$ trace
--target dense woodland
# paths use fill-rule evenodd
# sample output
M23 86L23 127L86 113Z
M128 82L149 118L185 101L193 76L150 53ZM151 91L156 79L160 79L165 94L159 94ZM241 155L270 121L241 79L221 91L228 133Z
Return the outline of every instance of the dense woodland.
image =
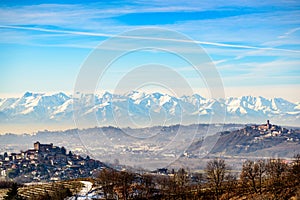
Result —
M96 189L103 194L105 199L140 199L187 200L215 199L217 200L230 199L234 200L241 199L280 199L295 200L300 198L300 153L293 158L292 162L287 162L282 159L254 160L248 160L243 163L242 171L238 173L231 169L229 164L222 159L218 158L209 161L206 166L204 173L189 172L185 169L180 169L173 173L168 175L162 175L150 173L138 173L126 171L118 171L111 169L104 169L99 172L95 178L91 179ZM57 199L55 193L42 197L39 199ZM15 189L16 185L10 183L5 186L11 187ZM63 196L73 195L71 193L65 192ZM12 195L11 188L7 195ZM6 199L15 199L6 197Z

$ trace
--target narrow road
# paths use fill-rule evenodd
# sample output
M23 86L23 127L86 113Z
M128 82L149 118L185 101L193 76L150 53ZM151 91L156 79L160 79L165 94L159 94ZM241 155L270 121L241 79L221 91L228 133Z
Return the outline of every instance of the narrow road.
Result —
M81 200L92 199L88 197L88 194L91 189L92 189L92 185L94 185L89 181L80 181L83 185L83 186L80 192L75 196L70 197L65 200Z
M89 181L80 181L83 185L83 186L80 192L79 191L79 196L87 196L89 191L92 189L92 185L94 185Z

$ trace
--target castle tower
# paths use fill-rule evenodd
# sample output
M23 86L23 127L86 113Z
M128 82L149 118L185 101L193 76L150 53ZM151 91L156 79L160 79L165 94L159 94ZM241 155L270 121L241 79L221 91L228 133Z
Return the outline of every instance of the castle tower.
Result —
M271 125L268 119L267 122L267 129L270 129L271 127Z
M40 147L40 142L36 141L38 142L34 143L34 149L37 151L39 151Z

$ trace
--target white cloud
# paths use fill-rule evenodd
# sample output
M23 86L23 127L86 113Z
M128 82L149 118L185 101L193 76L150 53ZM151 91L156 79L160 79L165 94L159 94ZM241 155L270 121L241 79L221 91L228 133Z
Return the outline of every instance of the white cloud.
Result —
M262 50L279 51L284 51L294 53L300 53L300 50L285 49L281 48L263 47L244 45L234 44L230 44L214 42L201 41L193 40L175 39L169 38L165 38L141 36L120 35L116 35L104 33L98 33L79 31L72 31L64 30L50 29L42 28L30 27L18 26L0 25L0 28L16 29L23 30L38 31L43 32L56 33L60 33L74 35L86 36L105 37L117 37L122 38L137 39L141 39L157 41L166 41L184 43L194 43L204 45L214 46L221 47L229 48L246 49Z
M281 38L286 38L290 35L300 30L300 27L296 27L298 28L294 28L288 31L282 35L277 38L283 39Z

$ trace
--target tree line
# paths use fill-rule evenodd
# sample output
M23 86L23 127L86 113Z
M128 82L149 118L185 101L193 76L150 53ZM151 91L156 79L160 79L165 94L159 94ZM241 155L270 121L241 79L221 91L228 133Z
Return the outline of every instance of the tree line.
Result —
M204 173L190 173L185 169L182 168L172 174L166 175L159 175L147 173L142 174L126 171L118 171L111 169L105 169L99 172L94 182L99 188L105 199L122 199L126 200L133 199L141 199L186 200L217 199L215 200L244 199L289 199L293 198L300 199L300 153L293 158L292 162L288 163L284 159L252 160L246 160L243 164L242 169L240 173L235 173L224 159L218 158L208 161Z

